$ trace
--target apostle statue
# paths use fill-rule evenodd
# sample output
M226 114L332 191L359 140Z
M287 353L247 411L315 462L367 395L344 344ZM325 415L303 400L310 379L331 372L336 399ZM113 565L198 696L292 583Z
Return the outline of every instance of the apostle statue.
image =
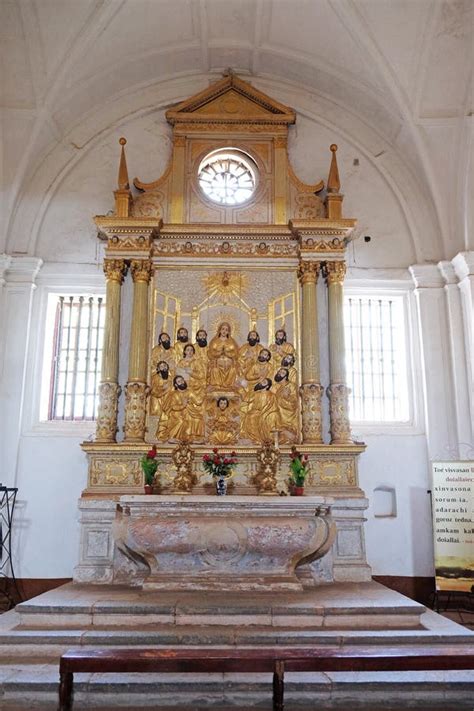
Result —
M207 351L208 349L207 332L205 329L201 328L196 332L196 341L194 345L195 351L195 355L199 358L207 362Z
M208 384L214 387L225 390L235 388L238 374L238 361L239 349L238 345L231 335L231 328L228 322L223 322L218 326L217 333L211 340L208 347Z
M176 375L173 380L173 388L163 402L163 414L158 425L157 438L163 441L192 442L204 441L204 422L202 410L193 393L188 392L188 384L181 375Z
M277 423L277 427L279 434L279 439L282 444L292 443L296 442L298 430L298 411L299 405L297 384L289 381L289 373L288 368L281 367L275 375L275 401L278 414Z
M155 373L158 362L165 361L172 369L174 365L174 351L171 345L171 342L169 334L165 332L160 332L158 340L158 344L153 347L151 354L151 374Z
M278 422L278 413L275 400L275 394L271 391L272 381L270 378L266 378L256 384L241 408L242 414L242 436L255 442L260 443L267 443L272 441Z
M297 371L295 365L295 355L290 353L284 357L281 361L281 367L288 369L289 375L289 382L296 384L298 383L298 378Z
M182 357L176 362L176 370L177 374L182 375L187 381L190 389L198 401L203 402L206 385L206 377L207 369L205 359L197 357L195 346L188 342L184 347Z
M150 415L161 417L164 399L171 389L172 385L172 380L168 363L162 359L156 366L156 371L152 376L151 381L150 404Z
M247 384L248 390L251 391L257 383L273 375L272 371L273 367L272 360L272 353L266 348L262 348L257 356L256 360L247 360L246 367L242 372Z
M239 364L240 370L243 376L250 365L253 362L257 359L262 347L260 344L260 337L257 331L253 330L248 333L247 342L240 347L239 352Z
M176 363L183 357L183 353L184 347L189 342L189 338L188 329L182 326L178 328L176 336L176 341L173 347L173 354Z
M295 350L292 344L287 342L287 337L285 329L278 329L275 334L275 342L269 346L273 357L276 362L281 362L281 359L290 354L295 354Z

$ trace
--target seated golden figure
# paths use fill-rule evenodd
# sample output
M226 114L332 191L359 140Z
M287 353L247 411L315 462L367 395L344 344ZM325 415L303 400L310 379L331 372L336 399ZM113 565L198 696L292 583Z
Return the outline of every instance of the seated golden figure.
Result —
M206 382L207 366L205 360L197 356L195 346L189 343L184 346L182 356L177 362L176 369L176 373L183 376L187 380L188 386L190 390L196 398L202 402L206 386Z
M171 370L173 370L175 357L169 334L165 332L160 332L158 340L158 344L154 346L151 352L151 364L150 362L152 376L156 371L157 364L161 361L165 361L169 366Z
M262 348L259 353L256 359L249 360L247 361L245 370L243 370L243 375L248 384L248 390L252 391L257 383L273 375L273 366L271 353L267 348Z
M274 393L271 391L272 383L271 379L267 378L256 384L253 390L249 395L247 400L242 405L242 436L255 442L260 443L272 442L278 423L278 413L276 405Z
M202 400L200 404L193 393L188 391L188 385L182 375L176 375L173 380L173 388L163 401L163 413L157 429L157 438L163 441L196 442L202 441L204 437L204 421L202 407Z
M211 386L223 389L235 389L238 375L238 362L239 348L237 342L231 337L231 327L226 321L219 325L216 336L211 339L208 348L208 382Z

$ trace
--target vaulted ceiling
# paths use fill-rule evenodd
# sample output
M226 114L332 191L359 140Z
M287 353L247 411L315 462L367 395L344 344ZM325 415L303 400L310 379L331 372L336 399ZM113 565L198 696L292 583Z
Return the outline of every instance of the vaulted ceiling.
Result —
M473 2L467 0L0 0L1 116L3 155L0 250L34 252L34 242L22 242L23 233L37 229L48 193L82 149L127 118L161 108L200 90L228 67L278 99L327 126L333 125L381 169L402 203L413 232L418 260L450 258L458 251L472 248L474 221L469 203L473 187L472 132Z

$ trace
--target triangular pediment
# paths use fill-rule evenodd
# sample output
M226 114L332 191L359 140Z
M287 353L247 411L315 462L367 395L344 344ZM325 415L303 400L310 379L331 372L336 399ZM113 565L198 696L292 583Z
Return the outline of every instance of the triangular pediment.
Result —
M246 82L231 74L171 109L167 111L166 118L172 124L183 122L193 122L202 123L206 121L232 123L260 122L276 124L291 124L295 122L295 112L290 108L276 101Z

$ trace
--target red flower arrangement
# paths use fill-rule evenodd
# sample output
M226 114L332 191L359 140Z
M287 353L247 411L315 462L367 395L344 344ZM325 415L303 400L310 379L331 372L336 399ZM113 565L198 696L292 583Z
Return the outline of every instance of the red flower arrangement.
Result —
M232 473L232 469L238 462L236 452L232 451L229 456L219 453L218 448L214 447L211 454L205 454L202 459L205 470L214 477L229 477Z
M151 486L153 485L155 475L158 467L157 454L157 450L155 445L153 445L146 455L143 456L140 461L143 472L144 472L145 484Z

